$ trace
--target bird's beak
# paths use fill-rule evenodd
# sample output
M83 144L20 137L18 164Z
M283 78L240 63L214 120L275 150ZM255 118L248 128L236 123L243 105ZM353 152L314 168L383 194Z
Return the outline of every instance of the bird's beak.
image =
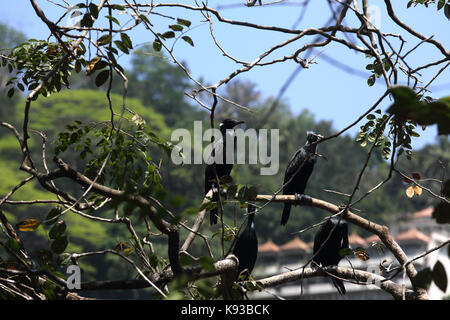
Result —
M319 134L315 134L315 137L316 135L319 139L323 139L325 137L323 135Z
M236 126L240 124L245 123L245 121L236 121L234 124L234 126Z

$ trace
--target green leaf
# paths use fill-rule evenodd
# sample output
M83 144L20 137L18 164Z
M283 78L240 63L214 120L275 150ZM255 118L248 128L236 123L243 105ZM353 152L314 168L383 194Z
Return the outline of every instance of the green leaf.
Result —
M193 40L188 36L184 36L181 38L192 46L194 46Z
M16 253L18 253L20 249L20 244L17 240L13 238L9 238L6 243L6 246L11 250Z
M183 254L179 256L179 261L181 265L182 266L187 267L185 266L190 266L196 263L196 260L191 256L187 254Z
M212 258L208 256L201 256L198 261L202 267L206 270L210 272L215 271L214 262Z
M42 287L42 291L44 294L47 300L54 300L56 297L55 288L56 290L56 284L55 284L49 280L47 280Z
M57 222L57 218L61 213L62 212L60 208L59 207L55 207L57 208L54 208L48 213L44 223L45 223L45 225L49 226Z
M119 26L120 26L120 25L119 21L115 18L111 16L106 16L106 18L115 23Z
M57 259L57 264L60 266L66 266L70 265L72 261L71 260L71 254L69 253L63 253L59 255Z
M14 88L13 87L9 89L7 93L7 96L10 98L12 98L14 94Z
M353 254L353 250L349 248L343 248L338 251L340 252L338 252L341 257L345 257L350 255Z
M206 202L202 204L199 210L200 211L204 210L209 211L214 209L218 207L218 206L217 202Z
M61 220L56 223L55 223L49 232L49 238L52 239L56 239L60 237L64 233L66 229L66 225L64 221L62 220Z
M230 175L226 175L221 177L220 177L219 181L221 185L226 184L231 184L233 181L232 177Z
M123 42L119 40L115 40L117 41L114 41L114 43L117 47L118 48L123 52L127 54L129 54L129 50L128 50L127 46L125 46Z
M132 42L129 36L125 33L122 33L120 34L122 42L127 48L132 49L133 49Z
M445 293L447 289L447 282L448 284L447 278L446 271L443 265L440 261L437 261L433 268L432 275L433 281L439 289Z
M187 27L190 27L191 23L189 20L181 19L182 18L177 18L177 23L181 25L183 25Z
M179 25L180 24L177 24L173 25L169 25L169 28L173 30L174 31L181 31L183 30L183 26Z
M444 9L444 13L446 17L446 18L450 20L450 4L448 3L446 3Z
M176 37L175 36L175 33L172 31L169 31L165 32L163 35L162 33L162 37L167 39L172 38Z
M111 8L117 10L121 11L125 10L125 7L124 6L115 4L116 5L112 5Z
M51 244L51 249L54 253L59 254L63 253L66 248L68 244L68 237L66 236L61 236L53 241Z
M234 198L236 195L237 189L237 185L231 184L233 185L230 185L227 189L227 198L230 199L234 199Z
M155 40L153 43L153 49L158 52L161 50L162 46L161 42L159 40Z
M112 41L112 35L106 34L108 35L104 35L99 38L98 37L97 43L100 47L101 46L108 44Z
M367 83L369 86L373 86L374 85L376 80L375 75L372 75L368 78Z
M147 17L143 14L141 14L140 13L139 18L145 22L146 24L150 24L150 22Z
M97 87L99 87L105 83L109 78L110 74L110 70L105 70L101 72L96 76L95 83Z

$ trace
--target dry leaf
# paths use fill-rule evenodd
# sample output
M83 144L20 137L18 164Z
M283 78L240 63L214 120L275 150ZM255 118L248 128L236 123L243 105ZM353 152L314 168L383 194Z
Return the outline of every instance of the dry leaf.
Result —
M407 194L408 198L412 198L413 197L415 192L414 193L414 188L411 186L409 186L406 190L406 196Z
M363 261L367 261L370 257L369 257L368 253L362 250L358 250L357 252L356 250L356 254L359 259Z
M97 56L98 57L93 58L86 67L87 75L89 75L95 70L95 66L101 59L101 58Z
M127 242L121 242L119 243L115 246L114 251L116 251L116 252L124 250L130 247L130 244Z
M407 178L403 177L402 180L403 182L408 183L412 183L412 180L411 180Z
M37 229L39 227L40 223L35 219L27 219L17 224L16 227L17 227L19 231L33 231Z
M411 174L414 179L416 180L420 180L421 178L420 174L418 173L413 173Z
M414 186L414 193L418 196L420 196L422 192L422 188L418 186Z

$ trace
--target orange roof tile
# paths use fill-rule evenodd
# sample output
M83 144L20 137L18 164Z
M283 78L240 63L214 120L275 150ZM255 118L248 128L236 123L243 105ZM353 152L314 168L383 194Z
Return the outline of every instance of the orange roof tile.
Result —
M413 217L416 218L424 218L431 217L434 209L432 206L431 206L417 212L413 213Z
M278 246L270 239L269 240L262 244L258 246L258 252L277 252L280 250Z
M279 247L280 250L298 250L309 251L310 247L297 236L295 238Z
M419 231L415 228L412 228L408 230L407 231L400 234L395 237L394 237L396 241L402 241L415 240L419 240L428 243L430 240L430 238L426 235Z
M351 245L364 246L367 244L366 240L365 240L361 237L355 232L352 232L349 236L349 242Z

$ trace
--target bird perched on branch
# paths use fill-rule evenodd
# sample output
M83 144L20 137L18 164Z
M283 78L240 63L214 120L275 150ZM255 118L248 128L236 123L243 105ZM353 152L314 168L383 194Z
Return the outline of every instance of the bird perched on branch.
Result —
M248 213L247 224L244 230L240 234L237 239L234 247L232 253L238 258L239 262L236 278L236 281L243 272L247 274L246 279L250 275L253 269L256 262L258 249L258 243L257 236L254 223L255 211L256 208L252 205L248 203L247 211Z
M234 131L229 132L237 125L245 122L231 119L225 119L220 124L219 129L222 134L222 138L214 142L213 148L205 170L205 196L212 188L213 192L212 201L218 201L219 186L217 184L217 177L220 181L221 177L230 175L231 171L233 167L233 163L227 163L226 149L227 134L234 135ZM217 223L217 219L218 209L216 208L210 211L210 224L212 225ZM220 159L223 161L214 161L214 159Z
M262 5L262 0L247 0L245 5L249 7L254 6L255 6L256 2L258 2L261 7Z
M323 267L330 266L337 266L342 257L339 252L342 249L349 248L348 231L348 226L346 221L337 217L332 217L323 224L320 227L315 235L314 242L312 265L318 265ZM346 290L342 280L332 277L330 278L340 294L345 294Z
M295 195L296 199L299 203L309 201L312 199L308 196L304 195L305 189L309 178L313 170L316 161L317 141L324 137L311 131L307 132L306 144L296 152L289 162L285 172L283 192L284 195ZM286 225L290 214L292 203L285 203L282 215L281 225Z

